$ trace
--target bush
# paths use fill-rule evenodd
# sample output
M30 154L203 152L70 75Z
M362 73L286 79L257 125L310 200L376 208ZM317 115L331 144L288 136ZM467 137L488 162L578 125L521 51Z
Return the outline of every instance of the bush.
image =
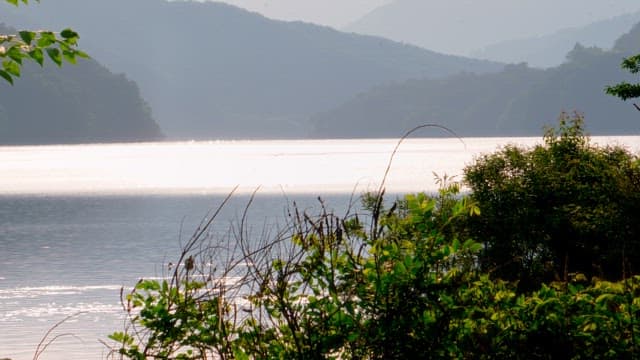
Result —
M203 224L183 250L179 265L166 280L142 280L123 300L129 321L125 329L110 336L114 343L112 358L151 359L402 359L417 357L439 359L461 358L586 359L596 358L637 359L640 309L640 276L616 283L595 280L590 285L584 275L577 275L570 282L545 285L529 295L519 294L514 283L492 280L489 275L478 271L479 244L460 236L456 228L478 213L478 209L468 197L459 197L457 184L453 184L433 197L424 194L408 195L385 210L379 197L367 197L368 213L338 217L324 208L318 216L292 211L288 225L274 240L251 244L239 231L237 238L212 239L207 235L211 222Z
M634 359L639 358L640 276L626 276L637 268L628 260L637 254L636 195L639 183L637 159L621 148L594 148L583 133L581 117L561 118L560 129L547 131L544 144L529 151L510 146L495 154L485 156L465 171L474 192L469 196L460 195L460 185L443 179L440 193L407 195L384 208L383 193L363 196L363 211L338 217L321 203L321 211L316 216L293 208L284 227L272 238L249 240L245 224L249 205L236 229L222 239L210 230L216 214L201 225L186 245L168 277L161 280L142 280L122 300L128 319L123 331L113 333L111 358L148 359L405 359L409 358L458 359ZM587 278L594 274L625 278L617 283ZM553 273L564 281L542 283ZM484 246L470 239L470 233L485 241ZM531 291L522 292L525 283Z
M640 171L638 158L621 147L594 147L584 133L582 116L562 114L558 129L547 129L543 144L529 149L509 145L496 153L482 156L465 169L465 180L471 189L471 196L482 210L482 215L469 223L473 236L483 241L485 248L481 261L484 270L492 272L495 276L509 280L519 280L522 289L534 289L544 281L559 280L567 281L571 273L582 273L589 277L595 276L610 280L617 280L639 272L638 264L630 260L640 256L639 236L640 196Z
M207 236L209 223L198 230L186 247L172 276L165 280L143 280L123 301L131 322L123 331L110 335L117 344L114 354L133 359L157 358L186 359L218 358L291 359L403 359L418 354L431 354L447 357L457 354L456 337L451 335L452 321L466 311L457 300L476 276L474 271L479 244L457 236L451 229L456 219L478 212L467 198L458 199L458 185L452 185L435 197L419 194L406 196L385 210L379 198L368 196L368 213L338 217L324 209L318 216L293 211L288 225L275 240L256 244L243 237L213 242ZM221 254L225 263L219 262Z

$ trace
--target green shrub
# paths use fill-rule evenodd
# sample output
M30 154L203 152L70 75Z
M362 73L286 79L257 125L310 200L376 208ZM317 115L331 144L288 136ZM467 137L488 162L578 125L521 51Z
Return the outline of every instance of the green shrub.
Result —
M443 179L441 191L433 196L422 193L406 196L383 208L382 194L364 195L362 212L337 217L323 205L317 216L293 208L285 225L273 237L259 240L247 238L246 211L232 236L219 237L210 230L216 214L198 228L165 280L142 280L122 299L128 321L123 330L112 334L112 358L149 359L521 359L639 359L640 276L625 276L637 270L629 260L637 254L636 192L638 181L637 159L621 148L593 148L583 133L580 117L561 121L559 130L548 130L544 145L528 150L511 147L484 157L467 169L467 181L475 187L471 196L460 196L460 185ZM620 282L606 282L591 275L624 276ZM562 282L542 282L549 274L561 274ZM484 246L469 238L474 233L485 242ZM530 291L521 291L527 281Z
M369 214L338 217L325 210L318 216L293 211L289 225L277 238L267 243L252 244L244 238L237 239L235 251L229 247L196 245L207 231L206 226L196 233L181 256L182 266L177 267L168 280L142 280L124 300L130 321L125 331L112 334L111 339L118 342L116 354L132 359L155 358L196 359L216 357L233 358L323 359L332 358L402 359L418 354L437 354L447 357L456 353L455 337L449 335L452 321L465 311L456 300L476 276L474 271L479 244L458 236L451 228L457 219L478 212L477 208L466 198L458 198L457 184L435 197L420 194L407 196L389 209L381 209L379 200L372 202ZM221 268L204 266L224 251L227 263ZM224 281L231 275L238 280L231 283Z
M567 280L570 274L577 273L613 280L621 279L640 270L637 264L631 260L640 256L640 224L637 220L640 216L640 171L638 158L619 146L600 147L592 145L584 133L582 117L576 114L572 117L562 114L558 129L547 129L543 144L530 149L508 146L495 153L482 156L465 169L465 180L471 189L471 195L482 211L482 215L469 223L474 237L483 241L486 248L481 260L484 269L503 279L519 280L522 289L533 289L544 281Z

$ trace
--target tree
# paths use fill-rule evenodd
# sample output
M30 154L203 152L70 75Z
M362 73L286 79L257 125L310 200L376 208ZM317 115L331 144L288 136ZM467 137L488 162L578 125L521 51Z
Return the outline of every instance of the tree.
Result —
M2 66L0 70L0 77L12 84L15 77L19 77L24 60L31 60L43 67L46 56L60 67L64 61L71 63L75 63L78 58L87 58L88 56L77 48L77 44L79 37L78 33L68 28L56 33L49 31L38 31L26 30L20 31L16 34L0 34L0 58L2 58ZM28 4L28 0L4 0L7 2L16 6L21 3Z
M472 191L471 195L482 211L481 216L471 220L472 235L485 242L485 253L481 260L484 268L500 278L520 281L522 289L535 288L543 281L556 280L569 281L572 272L609 279L619 279L640 271L640 267L632 260L640 256L640 228L636 220L640 214L640 174L638 158L621 147L600 147L592 145L584 133L582 117L577 114L572 117L562 114L558 129L547 129L543 144L531 149L509 146L493 154L483 156L465 169L465 179Z
M626 82L622 82L617 84L606 88L606 93L620 98L625 101L628 99L640 97L640 83L632 84ZM640 72L640 54L623 59L622 68L628 70L634 74ZM640 111L640 106L634 103L635 108Z
M459 232L455 222L478 214L475 204L458 192L458 184L449 184L438 195L414 194L394 202L390 208L382 210L382 198L376 195L363 197L364 213L336 217L324 204L318 215L293 209L285 226L264 241L247 236L246 211L231 238L210 230L218 210L197 229L163 279L143 279L122 299L127 319L123 330L110 335L113 347L107 359L227 360L276 359L321 360L444 359L638 359L639 349L640 275L618 284L595 280L591 286L583 275L567 283L551 283L529 294L518 294L512 283L494 280L478 271L476 258L482 247Z

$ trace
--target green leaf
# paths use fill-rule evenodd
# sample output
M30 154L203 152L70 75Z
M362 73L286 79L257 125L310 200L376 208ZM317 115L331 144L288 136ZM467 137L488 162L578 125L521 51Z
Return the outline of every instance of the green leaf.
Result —
M76 57L87 59L91 58L90 57L89 55L84 52L83 52L79 50L74 50Z
M20 31L19 34L24 43L30 46L34 38L36 37L36 33L32 31Z
M66 50L62 52L63 56L65 59L67 61L72 64L76 64L77 63L76 58L76 54L74 51L70 51Z
M8 56L13 60L19 64L22 64L22 60L25 56L25 55L19 46L13 46L11 47L10 47L6 54Z
M79 38L79 37L78 33L68 28L61 31L60 36L65 39L75 39Z
M3 66L4 70L13 76L18 77L20 76L20 68L19 64L14 61L10 60L5 60L7 61L3 61Z
M29 57L35 61L41 66L43 66L44 62L44 55L42 49L38 48L36 48L34 49L28 53Z
M624 59L622 64L621 67L628 70L632 73L636 73L640 72L640 55L637 55Z
M3 70L0 70L0 77L4 78L6 81L13 85L14 84L13 79L10 74Z
M63 65L62 64L62 58L60 50L56 48L47 48L46 51L51 60L59 66Z
M45 31L47 32L42 32L40 33L40 37L37 41L37 46L44 48L48 47L56 43L56 39L54 34L51 32Z
M607 303L612 301L615 300L615 296L614 294L606 293L597 297L595 301L598 304Z
M237 360L248 360L250 359L248 355L242 350L236 347L234 347L233 352L234 358Z

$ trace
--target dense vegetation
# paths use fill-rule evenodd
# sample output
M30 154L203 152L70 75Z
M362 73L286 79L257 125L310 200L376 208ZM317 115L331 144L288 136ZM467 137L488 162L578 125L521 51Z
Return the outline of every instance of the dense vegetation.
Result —
M570 116L563 114L558 129L549 129L544 136L544 143L531 149L525 149L514 145L505 147L496 153L482 156L464 170L471 190L471 197L482 210L482 215L470 221L471 236L483 242L482 267L500 278L517 281L525 288L538 287L542 281L569 280L569 275L580 273L590 278L594 277L618 280L632 274L640 273L640 268L636 261L640 256L640 225L635 214L640 214L640 170L638 158L621 147L600 147L592 145L584 134L582 118L578 115Z
M312 135L316 137L380 137L390 133L392 129L409 129L426 122L440 124L456 130L461 136L536 136L561 111L572 111L578 109L585 114L587 129L593 134L627 134L638 132L638 112L631 106L620 106L620 102L612 97L603 96L603 90L613 82L632 81L635 77L619 67L621 60L637 52L637 44L640 39L640 25L636 25L629 33L619 38L611 52L577 45L567 56L567 61L559 67L543 70L530 68L525 64L507 66L503 72L483 75L463 74L437 80L412 80L402 83L378 87L360 95L331 111L316 115L311 120L317 128Z
M202 224L184 248L177 264L164 280L141 280L132 292L122 298L129 319L125 330L111 334L114 358L147 359L406 359L410 358L545 359L636 359L640 354L640 276L633 260L638 258L636 219L640 213L634 193L640 185L639 159L620 148L603 148L590 145L579 117L563 117L558 128L547 131L544 144L530 150L509 147L478 159L466 172L472 195L460 195L460 184L443 181L439 194L412 194L384 206L383 191L363 196L363 210L338 217L324 206L317 216L292 208L287 224L272 239L248 239L244 213L236 230L227 237L218 237L209 231L216 214ZM559 281L529 275L525 288L518 283L520 274L534 274L548 267L552 273L562 271ZM514 262L519 264L515 273L506 271Z

